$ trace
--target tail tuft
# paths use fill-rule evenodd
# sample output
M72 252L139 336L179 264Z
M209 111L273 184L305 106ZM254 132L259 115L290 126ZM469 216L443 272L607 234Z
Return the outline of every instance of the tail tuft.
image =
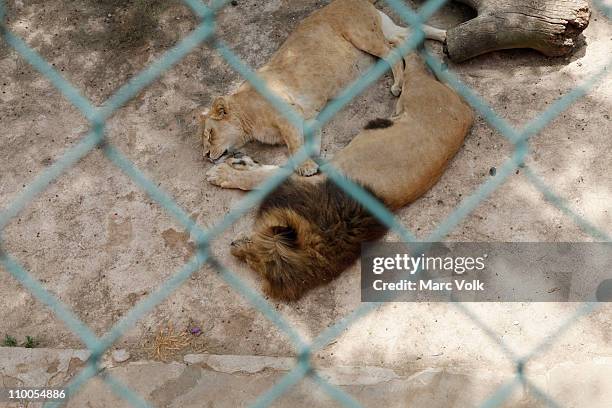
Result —
M393 126L394 122L392 120L383 118L379 118L371 120L365 125L364 130L375 129L380 129L387 128Z

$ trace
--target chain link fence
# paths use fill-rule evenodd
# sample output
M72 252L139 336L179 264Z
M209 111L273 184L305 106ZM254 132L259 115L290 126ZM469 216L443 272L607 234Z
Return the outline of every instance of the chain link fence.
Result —
M513 144L514 152L499 169L496 176L482 184L453 210L423 242L440 241L493 192L520 166L526 176L547 200L568 216L584 231L596 240L610 242L610 236L573 211L564 199L556 194L524 161L529 153L529 140L578 99L584 95L607 74L612 58L591 78L556 101L536 118L520 129L514 128L502 118L480 97L461 81L437 58L421 47L424 37L421 27L447 0L428 0L416 13L399 0L385 0L413 31L412 35L392 52L386 61L380 60L362 76L326 105L315 119L306 121L278 96L215 35L215 17L228 1L214 0L207 6L199 0L183 0L200 19L200 24L187 36L157 60L126 83L101 106L95 106L33 49L8 29L4 22L5 12L4 0L0 0L0 34L5 41L59 90L90 122L90 132L33 180L0 214L0 262L6 270L38 299L48 307L77 335L90 351L90 356L84 369L66 385L67 396L74 395L89 380L98 375L119 396L135 407L150 407L145 400L123 383L100 369L101 357L125 332L166 298L206 263L213 266L229 284L289 337L298 355L295 367L252 403L252 407L266 407L306 376L318 384L325 393L345 407L361 407L359 403L347 393L323 379L311 365L311 355L331 342L355 321L376 308L377 304L365 303L324 331L310 343L306 343L288 322L261 296L215 258L209 251L209 243L250 209L258 204L292 173L292 169L315 153L315 133L356 96L377 80L403 55L418 51L437 76L453 88L495 129ZM105 139L105 121L131 99L203 42L214 47L227 62L295 126L304 130L305 144L278 172L264 182L259 189L248 193L235 208L209 228L203 229L167 194L161 190L115 147ZM197 249L193 257L154 292L137 304L102 337L98 337L60 301L29 274L27 270L2 247L2 233L8 222L68 169L97 147L101 147L106 157L119 168L180 223L196 241ZM489 398L481 403L482 408L502 405L520 385L551 408L560 406L556 401L533 384L525 374L524 368L530 359L543 351L578 319L596 308L598 304L586 302L570 318L526 356L515 355L499 336L461 303L452 303L498 345L501 352L514 362L515 376L492 392ZM368 209L407 242L419 241L383 205L356 184L351 182L329 165L322 167L330 178ZM612 7L597 0L595 4L607 18L612 18ZM47 402L46 407L60 407L64 402ZM320 158L314 158L320 166L328 163Z

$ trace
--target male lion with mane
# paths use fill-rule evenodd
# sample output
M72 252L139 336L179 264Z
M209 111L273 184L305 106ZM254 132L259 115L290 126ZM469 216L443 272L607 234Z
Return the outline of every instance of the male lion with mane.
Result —
M336 0L315 12L301 22L267 64L257 71L257 75L266 82L268 88L290 105L305 119L312 119L329 99L334 97L359 75L357 62L363 52L384 59L391 50L391 45L398 44L406 38L409 30L395 25L389 17L374 7L371 0ZM281 114L274 109L247 81L234 94L214 99L210 110L202 112L199 118L205 157L214 162L248 142L255 140L267 144L285 144L292 156L303 144L302 129L297 129ZM392 67L394 80L391 90L396 97L400 93L403 77L403 67L400 61ZM318 169L315 161L307 160L295 170L302 176L312 176ZM427 38L445 41L445 31L424 25L423 29Z
M233 241L231 252L260 274L265 282L265 292L277 299L297 300L309 289L330 281L353 263L360 256L361 243L381 238L388 230L359 203L330 180L321 175L311 178L292 178L283 183L262 202L256 216L253 236ZM361 185L392 210L396 210L414 201L434 185L461 146L473 122L473 111L452 89L434 79L417 55L412 54L405 59L404 88L396 106L396 114L391 119L374 119L344 148L333 157L331 164L345 176ZM276 166L258 164L250 158L245 156L231 158L213 168L209 175L209 181L222 187L252 190L277 170Z

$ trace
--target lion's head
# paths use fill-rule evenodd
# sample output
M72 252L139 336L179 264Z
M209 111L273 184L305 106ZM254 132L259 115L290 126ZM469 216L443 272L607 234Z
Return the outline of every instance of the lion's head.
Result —
M297 300L308 290L320 285L329 282L354 262L359 256L362 242L376 240L386 233L386 228L358 202L345 192L332 181L328 180L315 184L288 179L266 197L260 206L252 235L232 242L231 254L245 262L264 279L266 292L274 298L285 300Z
M233 111L229 97L217 97L214 101L210 110L201 112L199 116L201 137L204 149L203 152L204 157L212 161L216 161L226 154L231 152L245 144L246 136L237 113Z
M289 300L297 300L304 292L313 287L331 280L329 273L330 266L326 257L321 254L322 237L319 232L307 221L291 210L285 209L268 212L259 220L251 237L244 237L232 242L231 254L244 262L264 279L264 292L276 299Z

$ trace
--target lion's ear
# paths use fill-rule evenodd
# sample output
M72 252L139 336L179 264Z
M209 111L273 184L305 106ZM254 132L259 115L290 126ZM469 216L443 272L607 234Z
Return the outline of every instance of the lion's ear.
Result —
M229 114L228 104L224 97L217 97L214 101L210 113L210 117L217 120L220 120L227 116L228 112Z
M292 247L297 246L298 242L298 233L293 227L289 226L272 226L270 230L274 240L287 246Z

